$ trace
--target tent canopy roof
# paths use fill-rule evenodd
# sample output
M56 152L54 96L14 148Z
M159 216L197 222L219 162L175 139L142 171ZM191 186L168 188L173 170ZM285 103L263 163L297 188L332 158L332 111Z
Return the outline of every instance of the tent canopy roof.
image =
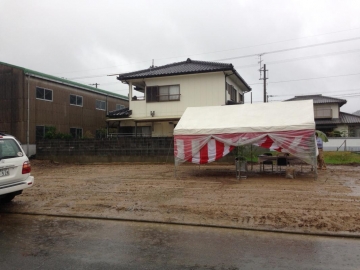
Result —
M314 113L312 100L304 100L300 101L278 102L267 103L251 104L224 106L194 107L188 107L182 116L174 131L174 135L202 135L258 132L270 132L289 131L309 129L315 129Z

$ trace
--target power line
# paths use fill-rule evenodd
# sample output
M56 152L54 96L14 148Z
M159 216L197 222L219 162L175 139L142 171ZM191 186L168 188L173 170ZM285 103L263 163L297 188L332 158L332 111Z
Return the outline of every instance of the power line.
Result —
M193 54L189 54L192 56L196 56L224 52L237 50L256 47L275 44L280 43L297 40L303 39L320 36L338 33L360 29L360 27L355 27L357 28L353 28L336 31L329 32L320 34L301 37L271 42L258 44L254 45L244 46L231 49L220 50L216 51ZM73 71L69 72L57 73L58 75L72 73L102 69L106 69L111 68L120 67L122 66L109 66L111 67L107 67L92 69ZM177 56L162 58L158 58L154 60L164 60L178 58L183 57L187 57L190 55L179 55L181 56ZM132 65L140 63L148 62L152 61L149 58L148 60L139 61L139 62L130 63L127 65ZM218 61L223 61L221 60L215 60Z
M337 52L330 53L317 55L308 56L295 58L291 58L277 61L272 61L266 63L268 64L280 64L286 62L303 60L315 58L330 56L336 55L343 54L353 53L360 52L360 49L355 49L357 50L349 50ZM69 78L69 80L78 80L92 78L102 77L106 77L109 75L96 75L92 76L87 76L79 77ZM252 64L250 65L236 66L237 69L244 68L246 68L258 66L258 64Z
M336 55L343 54L351 53L360 52L360 49L356 49L358 50L352 50L337 52L324 54L308 56L302 57L292 58L276 61L272 61L266 63L268 64L278 64L280 63L294 61L303 60L315 58L330 56Z
M345 93L343 92L355 91L359 91L360 89L360 88L357 88L353 89L347 89L332 91L327 91L326 94L336 93L340 92L343 94L337 94L341 96L342 95L349 95L358 94L356 93ZM280 94L278 95L270 95L273 97L289 96L293 96L298 94ZM311 93L306 93L306 94L303 92L302 91L301 96L305 95L315 95L317 94Z
M358 40L360 39L360 37L355 37L357 38L354 38L339 40L329 42L325 42L321 43L308 45L295 47L291 48L284 49L272 51L265 52L256 54L252 54L235 57L226 58L214 60L212 61L221 61L237 59L244 58L252 57L261 55L278 53L283 52L301 49L309 48L313 47L322 46L326 45L339 43L351 41Z
M317 77L312 78L298 79L284 81L268 82L268 84L280 83L291 82L297 81L312 80L327 78L338 77L350 76L359 75L360 73L356 73L352 74L336 75L329 76ZM248 84L250 85L263 84L261 83L254 83L252 84Z
M266 63L268 64L280 64L286 62L296 61L310 59L322 57L331 56L335 55L353 53L360 52L360 49L356 49L358 50L351 50L336 52L324 54L308 56L303 57L291 58L281 60L277 61L272 61ZM258 64L249 64L251 65L235 66L236 70L237 69L253 67L258 66Z
M68 78L68 80L78 80L82 79L95 78L101 77L105 77L108 75L95 75L93 76L86 76L80 77Z
M241 49L245 49L250 48L262 46L266 45L270 45L279 43L291 41L308 38L337 33L354 30L356 30L360 29L360 27L356 28L349 29L336 31L324 33L322 34L308 36L297 38L290 39L278 41L271 42L253 45L246 46L230 49L215 51L202 53L196 54L191 54L191 56L195 56L207 54L212 54L222 52L232 51ZM183 55L181 56L165 58L159 58L155 60L163 60L177 58L183 57L187 57L187 55ZM221 60L214 60L217 61L223 61Z

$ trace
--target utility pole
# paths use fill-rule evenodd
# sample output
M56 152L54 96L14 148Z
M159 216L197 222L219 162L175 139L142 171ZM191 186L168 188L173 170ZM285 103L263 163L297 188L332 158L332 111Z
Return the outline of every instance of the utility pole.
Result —
M98 85L99 85L101 84L95 83L93 84L89 84L91 85L95 85L96 89Z
M266 75L266 64L264 64L264 69L263 67L264 75L264 79L263 77L264 83L264 103L269 101L266 100L267 91L266 93L266 78L267 80Z
M264 64L263 68L261 68L261 64L262 62L261 58L262 54L259 55L260 59L258 63L260 64L260 70L259 68L260 74L260 79L258 80L263 80L264 82L263 89L264 87L263 98L264 103L268 102L267 96L266 85L266 81L267 77L266 72L267 72L266 68L266 64ZM262 72L264 72L264 76L262 78Z

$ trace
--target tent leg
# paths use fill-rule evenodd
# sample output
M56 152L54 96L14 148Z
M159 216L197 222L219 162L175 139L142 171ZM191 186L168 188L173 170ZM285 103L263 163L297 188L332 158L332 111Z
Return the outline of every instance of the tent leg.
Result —
M314 180L317 180L318 176L318 172L317 167L318 167L317 160L316 150L315 148L314 159L314 170L315 174L314 176ZM316 141L315 132L313 136L315 142L315 146L317 149Z
M253 146L252 143L250 147L251 149L250 153L251 163L251 171L253 171L253 162L252 158L253 152Z

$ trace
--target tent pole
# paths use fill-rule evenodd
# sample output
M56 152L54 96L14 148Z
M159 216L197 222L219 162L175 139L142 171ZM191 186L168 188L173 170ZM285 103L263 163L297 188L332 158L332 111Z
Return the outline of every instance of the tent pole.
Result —
M253 154L252 149L253 151L253 146L252 143L250 147L251 147L250 155L251 161L251 171L253 171L253 161L252 160Z
M317 180L318 175L317 166L317 156L316 154L317 144L315 136L315 132L314 132L313 136L315 144L314 153L314 161L313 163L315 175L314 176L314 180Z

